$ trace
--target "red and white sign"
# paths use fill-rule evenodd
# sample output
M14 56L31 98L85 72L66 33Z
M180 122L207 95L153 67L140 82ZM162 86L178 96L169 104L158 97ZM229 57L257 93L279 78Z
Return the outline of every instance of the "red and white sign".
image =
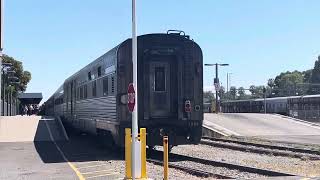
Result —
M127 105L130 112L133 112L135 105L135 91L133 83L130 83L128 87L128 92L127 90L128 96L127 94L128 100L128 101Z

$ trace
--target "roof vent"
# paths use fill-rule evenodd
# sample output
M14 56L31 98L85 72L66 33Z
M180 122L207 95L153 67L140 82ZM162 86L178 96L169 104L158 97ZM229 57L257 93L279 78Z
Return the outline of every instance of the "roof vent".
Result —
M185 32L181 30L169 30L168 29L167 34L174 35L182 36L188 39L190 39L190 36L189 35L185 35Z

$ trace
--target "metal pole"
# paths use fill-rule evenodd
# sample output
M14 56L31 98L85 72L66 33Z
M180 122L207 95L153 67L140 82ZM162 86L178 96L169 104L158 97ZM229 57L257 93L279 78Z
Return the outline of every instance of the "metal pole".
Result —
M10 85L10 116L12 116L12 90Z
M3 47L3 24L4 26L3 19L4 21L3 16L3 9L4 11L3 4L3 0L0 0L1 1L0 4L1 8L0 6L0 17L1 15L0 19L1 23L0 21L0 70L2 71L2 61L3 53L2 55L3 51L2 53ZM1 93L2 73L1 71L0 73L0 101L1 99ZM2 110L3 106L2 103L0 103L2 107L0 107L0 116L2 116Z
M3 116L7 116L5 114L4 108L6 101L6 79L4 73L3 74Z
M229 90L229 73L227 73L227 94Z
M162 179L167 180L168 180L168 171L169 167L168 154L169 150L168 149L168 136L164 136L163 139L163 155L164 159L163 157L164 174L164 178Z
M218 102L219 104L218 100L219 96L218 93L218 89L216 89L216 113L220 112L219 111L219 109ZM215 64L216 68L216 79L217 83L219 83L218 76L218 63Z
M266 104L266 90L264 93L264 112L266 115L266 107L267 109Z
M136 175L136 170L135 161L140 161L136 157L137 144L138 138L138 89L137 70L137 40L136 29L137 31L136 22L136 0L132 0L132 53L133 73L133 83L135 90L135 105L134 109L132 113L132 170L132 179L134 180Z
M229 73L229 87L232 87L231 86L231 74L233 73ZM229 89L230 89L231 88L229 88Z

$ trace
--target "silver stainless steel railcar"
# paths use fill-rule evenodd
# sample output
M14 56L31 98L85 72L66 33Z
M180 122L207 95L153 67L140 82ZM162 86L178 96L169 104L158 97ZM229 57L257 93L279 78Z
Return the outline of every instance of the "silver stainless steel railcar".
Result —
M138 37L138 70L139 126L147 128L148 138L148 146L162 145L162 135L170 135L170 145L199 143L202 133L203 111L203 79L202 52L200 46L182 32L176 33L172 33L168 32L167 34L151 34L143 35ZM84 131L98 135L112 135L114 142L118 145L123 146L124 142L124 129L131 126L131 114L128 110L127 105L127 90L128 84L132 82L131 39L128 39L103 55L64 81L64 83L47 102L45 108L48 115L60 116L65 123Z

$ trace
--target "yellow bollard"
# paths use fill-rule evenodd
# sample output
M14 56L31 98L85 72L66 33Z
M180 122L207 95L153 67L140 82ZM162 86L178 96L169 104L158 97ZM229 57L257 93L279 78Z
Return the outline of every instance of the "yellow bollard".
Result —
M146 161L146 128L140 128L140 133L141 149L141 178L143 179L147 179Z
M131 130L130 128L126 128L125 131L125 156L126 170L125 174L126 179L130 179L132 178L131 173L131 145L132 141L131 136Z
M164 161L164 180L168 180L168 136L164 136L163 139L164 158L163 163Z

